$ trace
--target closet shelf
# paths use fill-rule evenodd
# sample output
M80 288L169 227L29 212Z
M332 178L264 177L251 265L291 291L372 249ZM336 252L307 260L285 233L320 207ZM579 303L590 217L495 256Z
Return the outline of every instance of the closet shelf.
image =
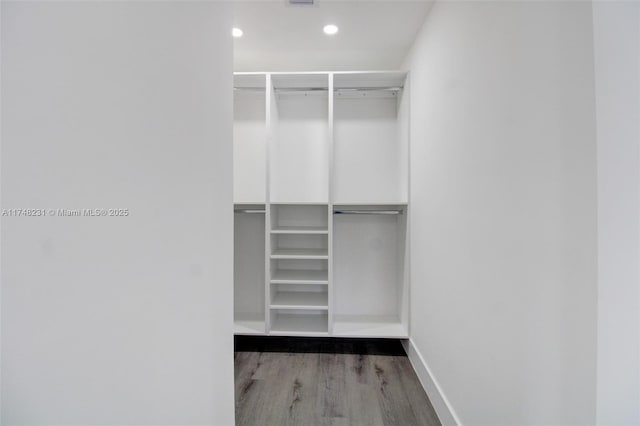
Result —
M275 249L271 254L271 259L328 259L328 249L309 249L297 248L295 249Z
M270 335L277 335L300 336L324 336L328 335L328 317L326 313L318 314L294 314L277 312L272 320Z
M272 275L270 282L273 284L328 284L328 270L275 270Z
M265 319L264 314L236 314L234 321L234 334L249 335L265 335Z
M328 309L328 296L327 292L312 292L290 291L285 292L276 292L271 303L271 309L311 309L324 310Z
M405 207L409 204L405 201L388 201L384 202L376 201L367 201L365 202L334 202L333 205L335 207L343 207L347 206L362 207L370 207L374 208L379 207L387 207L392 206L401 207Z
M306 226L279 226L271 230L271 234L328 234L328 230L326 227Z
M281 206L279 205L286 206L327 206L329 202L325 201L297 201L291 200L293 201L270 201L270 204L272 205Z
M358 215L398 215L403 214L402 210L369 210L347 209L340 209L338 210L334 210L334 214Z
M408 331L406 325L403 324L398 317L392 316L362 315L336 315L334 319L333 335L343 337L367 337L390 338L408 338Z

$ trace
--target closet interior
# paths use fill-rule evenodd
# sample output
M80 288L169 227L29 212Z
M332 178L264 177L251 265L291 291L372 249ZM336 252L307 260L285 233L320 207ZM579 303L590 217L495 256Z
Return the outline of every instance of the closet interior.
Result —
M235 218L234 311L235 333L239 335L267 335L407 338L409 333L408 312L408 247L409 105L406 72L316 72L312 73L235 73L234 78L234 211Z

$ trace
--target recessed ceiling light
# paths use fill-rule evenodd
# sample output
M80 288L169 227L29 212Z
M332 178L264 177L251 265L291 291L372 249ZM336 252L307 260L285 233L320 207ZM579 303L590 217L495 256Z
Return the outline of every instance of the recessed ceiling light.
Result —
M331 24L324 26L323 30L325 34L330 35L334 35L339 32L337 31L339 30L337 26L332 24Z
M234 27L232 30L232 36L236 38L239 38L243 36L243 32L241 29Z

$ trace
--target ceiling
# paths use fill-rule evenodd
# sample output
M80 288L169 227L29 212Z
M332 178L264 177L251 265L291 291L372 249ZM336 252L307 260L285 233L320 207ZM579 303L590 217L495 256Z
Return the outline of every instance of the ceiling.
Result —
M433 2L429 0L317 0L314 6L290 6L288 0L275 0L249 1L237 0L235 4L234 25L244 30L244 37L234 40L234 59L236 71L307 71L393 69L399 68ZM327 37L321 29L328 23L336 24L339 28L339 34Z

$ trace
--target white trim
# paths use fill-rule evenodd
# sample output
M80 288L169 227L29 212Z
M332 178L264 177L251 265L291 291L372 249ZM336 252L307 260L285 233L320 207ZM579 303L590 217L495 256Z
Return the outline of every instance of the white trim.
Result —
M462 426L462 424L446 396L443 392L438 382L432 373L426 362L412 340L403 340L403 345L410 361L435 410L438 417L441 423L446 426L451 425L457 425Z

